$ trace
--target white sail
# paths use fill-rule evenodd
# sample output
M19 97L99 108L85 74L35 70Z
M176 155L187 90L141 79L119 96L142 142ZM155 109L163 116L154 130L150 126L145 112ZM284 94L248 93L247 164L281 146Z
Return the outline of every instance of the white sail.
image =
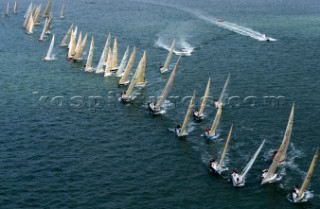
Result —
M302 199L303 195L305 192L307 188L308 187L311 180L312 174L313 176L314 168L315 166L317 161L318 155L318 149L319 149L318 147L314 155L313 159L311 163L306 177L305 178L305 179L299 191L298 195L298 199Z
M54 45L55 35L53 35L52 38L48 51L46 57L45 56L44 60L49 61L53 60L52 52L53 50Z
M45 21L43 28L43 29L39 38L39 41L43 41L44 39L45 36L46 38L45 33L46 29L48 25L48 18L46 18Z
M10 6L8 1L6 7L5 15L9 15Z
M146 57L146 51L144 51L143 56L141 60L141 65L139 74L137 80L136 87L141 88L145 86L147 82L145 79L146 65L147 58Z
M41 19L41 4L37 6L34 17L35 21L34 19L36 25L40 25Z
M127 48L123 56L122 60L120 64L117 72L116 73L116 77L122 77L123 73L124 73L125 67L126 66L129 52L129 46L127 46Z
M206 103L208 99L210 91L210 77L209 77L205 92L203 97L200 109L198 114L200 115L198 116L203 116L204 109L206 105Z
M164 72L168 71L169 64L172 57L175 46L175 40L174 38L169 52L165 62L163 66L160 70L162 71L160 72Z
M218 107L218 109L215 117L210 130L209 133L210 136L212 136L216 135L216 131L219 125L222 113L222 106L223 108L222 104L219 104Z
M68 30L66 34L60 44L61 47L69 45L67 43L67 41L71 33L72 27L73 29L73 23Z
M16 0L14 3L13 12L16 13L17 13L18 4L18 0Z
M134 47L129 59L128 63L123 74L123 75L119 81L119 85L124 85L129 83L129 80L128 79L133 65L136 53L136 48Z
M76 61L81 61L83 59L82 56L84 48L86 44L87 38L87 32L85 36L82 40L81 39L79 46L76 51L76 53L73 58ZM80 36L79 37L80 39Z
M181 129L179 133L179 136L182 136L186 134L186 132L185 134L187 126L191 113L192 113L192 109L194 104L195 96L195 90L192 97L190 100L190 101L187 112L184 119Z
M218 103L221 103L222 105L224 94L225 96L225 92L227 88L229 81L230 77L230 73L229 73L226 81L225 82L224 86L221 93L219 98Z
M47 17L48 16L51 9L51 1L53 0L48 0L48 2L43 14L43 17Z
M107 59L108 53L110 42L110 34L109 32L107 39L102 53L98 64L96 68L95 74L96 73L103 73L104 71L103 67L104 67L105 64Z
M82 41L82 32L80 31L78 39L76 44L75 51L76 52L77 52L80 45Z
M68 59L72 59L74 55L75 51L75 44L76 46L75 39L75 34L73 30L72 29L71 34L69 45L68 55Z
M32 2L31 2L24 16L24 18L28 18L30 14L33 7L33 6Z
M162 92L162 93L157 103L156 102L155 108L156 110L160 110L160 109L169 93L173 85L177 69L178 69L179 63L181 56L180 56L176 63L174 68L169 78L163 91Z
M112 67L112 63L113 57L111 48L109 46L107 61L105 65L104 77L107 77L112 75L112 71L111 73Z
M133 76L129 86L128 87L127 91L126 92L126 96L127 98L131 98L131 96L133 89L137 82L139 74L141 70L142 60L143 60L142 57L138 65L134 75Z
M294 104L293 104L290 115L287 127L282 143L273 159L273 161L269 168L267 173L264 176L261 184L264 184L270 182L275 176L276 171L281 162L285 157L290 140L292 131L294 115Z
M233 126L233 125L232 123L230 130L226 141L222 152L220 158L218 162L217 168L218 172L221 168L224 162L225 157L227 152L228 147L231 137Z
M248 172L251 168L260 152L261 152L262 147L264 146L265 140L263 140L263 141L257 150L248 163L243 170L240 175L244 178Z
M60 18L64 18L64 11L65 7L63 3L62 5L60 14Z
M51 31L50 30L53 18L53 16L51 12L48 17L48 25L45 32L47 34L51 34Z
M117 40L118 39L114 38L114 41L112 53L112 65L111 69L112 71L116 71L118 68L118 47Z
M86 73L87 72L92 72L93 70L92 62L94 47L94 37L92 36L90 47L88 56L85 68Z
M32 13L30 13L29 21L27 25L26 33L29 34L33 34L34 28L34 18Z

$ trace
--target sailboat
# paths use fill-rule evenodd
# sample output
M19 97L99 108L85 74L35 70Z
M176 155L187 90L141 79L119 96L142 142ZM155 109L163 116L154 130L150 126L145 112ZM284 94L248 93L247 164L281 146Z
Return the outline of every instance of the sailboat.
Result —
M111 72L116 72L118 69L118 48L117 39L115 38L114 37L114 41L112 53L112 61Z
M135 56L136 52L136 48L134 47L129 59L128 63L124 71L123 75L119 81L118 83L120 86L129 84L129 79L128 79L133 65L134 63Z
M35 25L40 25L41 21L41 4L37 6L34 16L34 19Z
M172 57L175 46L175 40L174 38L169 52L165 62L163 66L162 64L160 67L160 72L163 73L167 72L169 70L168 68L170 61Z
M84 69L86 73L87 72L92 72L94 69L92 65L93 52L94 48L94 37L92 36L90 47L88 56L86 64Z
M127 103L133 100L133 98L131 94L132 94L133 89L137 82L139 77L139 73L140 75L143 59L142 57L135 72L135 74L134 74L129 86L128 87L127 91L124 91L121 96L121 100L123 103Z
M18 5L18 0L16 0L14 3L13 11L16 15L17 11Z
M43 14L43 17L47 17L48 16L51 9L51 1L53 0L48 0L48 2L46 6L45 10Z
M194 111L193 113L193 117L195 121L200 121L204 118L204 114L203 114L205 106L206 106L206 103L208 99L210 91L210 79L209 77L208 81L204 95L202 99L202 104L201 102L200 110L198 111Z
M45 37L47 37L45 34L46 29L47 31L48 23L48 18L46 18L45 21L43 28L43 29L39 38L38 41L43 41Z
M9 15L9 2L7 2L6 9L4 15L7 16Z
M52 38L49 48L47 54L44 58L45 61L50 61L54 60L53 55L52 57L52 53L54 45L55 35L53 35Z
M230 76L230 74L229 74L225 82L224 86L220 95L220 97L218 103L218 109L215 117L211 127L210 129L206 129L205 133L205 137L208 139L213 139L217 137L216 132L217 129L220 122L221 117L222 113L223 103L222 104L223 97L224 95L229 82Z
M162 92L158 101L153 103L148 103L148 109L155 115L161 114L161 107L163 104L171 89L173 85L177 69L178 69L179 63L181 56L180 56L175 65L173 70L170 75L169 79L168 79L163 91Z
M146 63L146 52L145 50L142 58L141 61L141 67L137 80L135 87L140 89L145 87L147 83L147 81L145 79Z
M314 167L315 167L318 156L318 151L319 147L317 148L312 161L309 168L307 175L305 178L301 188L294 188L294 190L291 195L293 204L294 203L300 203L307 202L308 200L307 194L306 190L309 185L312 176L314 171Z
M62 5L60 14L60 18L63 19L64 17L64 11L65 7L63 3Z
M123 56L122 60L116 73L116 77L122 77L125 70L125 69L127 62L129 51L129 46L127 46L127 48Z
M262 176L262 185L268 183L272 183L278 180L277 177L276 171L281 162L286 158L286 154L287 150L290 140L292 131L294 116L294 105L293 103L289 119L284 137L282 143L274 157L272 163L269 168L264 170Z
M80 43L78 47L79 48L76 48L75 54L73 58L74 63L75 62L79 62L82 61L83 58L82 57L83 51L86 44L87 38L87 32L85 36L81 41L80 37L79 35Z
M76 45L75 38L75 31L71 30L71 35L69 45L68 55L67 58L68 60L72 60L74 55L75 55L75 49Z
M104 73L104 66L106 62L108 55L108 53L110 45L110 34L109 32L107 39L102 53L98 64L96 68L95 74L96 73Z
M51 34L51 31L50 30L53 18L53 16L51 12L48 17L48 26L45 32L45 34Z
M26 27L26 33L29 34L33 34L34 30L34 18L32 13L31 11L29 18L28 23Z
M70 35L73 28L73 23L68 30L66 34L60 44L61 47L69 46L68 45L67 41Z
M224 161L228 148L231 137L233 126L233 124L232 124L227 138L222 152L220 157L218 161L215 161L213 157L211 157L211 158L208 165L209 169L209 171L215 174L217 174L221 175L221 174L225 169L222 168Z
M182 126L180 126L180 124L176 127L175 131L178 137L182 137L187 135L188 133L186 131L187 125L192 112L193 104L194 106L195 96L195 90L192 97L190 100L190 101L187 112L184 119Z
M260 152L261 152L262 147L264 146L265 140L263 140L263 141L257 150L248 163L240 174L239 174L235 171L232 172L231 177L232 182L234 187L241 187L245 185L245 183L246 175L251 168Z

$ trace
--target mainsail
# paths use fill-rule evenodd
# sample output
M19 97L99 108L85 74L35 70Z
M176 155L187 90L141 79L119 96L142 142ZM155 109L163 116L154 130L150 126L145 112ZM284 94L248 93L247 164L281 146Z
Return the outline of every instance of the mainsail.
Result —
M63 3L62 5L60 14L60 18L64 18L64 11L65 7Z
M13 12L16 13L17 13L18 1L19 0L16 0L14 3Z
M48 18L45 19L45 25L44 23L43 29L40 36L39 41L43 41L44 40L46 28L48 27Z
M72 28L73 28L73 24L72 24L69 29L65 36L64 37L60 44L60 46L67 46L68 45L67 42L69 36L70 36Z
M245 177L248 172L251 168L260 152L261 152L262 147L264 146L265 140L263 140L263 141L257 150L248 163L243 170L240 175L243 177Z
M28 18L30 14L33 7L33 3L31 2L24 16L24 18Z
M69 45L68 55L68 59L72 59L74 55L75 51L75 44L76 46L75 39L75 33L72 29L71 34Z
M218 109L215 117L210 130L209 134L211 135L215 135L215 133L219 125L222 113L222 106L223 108L222 104L218 104Z
M48 60L52 60L53 59L52 54L53 49L54 45L55 35L53 35L52 38L48 51L46 57L43 59Z
M192 112L193 104L194 106L195 96L195 90L192 97L190 100L190 101L187 112L184 119L180 132L180 135L184 135L186 130L189 119Z
M138 76L141 70L142 60L143 60L141 57L141 59L136 70L134 75L126 92L127 97L130 97L134 87L136 85L138 78Z
M230 77L230 73L229 73L226 81L225 82L224 86L221 93L219 98L218 103L222 104L223 98L225 94L225 92L227 88L229 81Z
M128 63L126 67L123 75L119 81L119 85L123 85L129 83L129 80L128 79L133 65L135 57L136 52L136 48L134 47L129 59Z
M49 0L43 14L43 17L47 17L48 16L51 9L51 1L53 0Z
M146 64L146 52L145 50L142 58L141 61L141 66L139 74L137 79L137 83L143 83L145 82L145 78Z
M318 149L319 149L318 147L314 155L313 159L311 163L306 177L299 191L298 195L298 199L301 199L302 198L304 193L309 185L309 184L311 180L312 174L313 176L314 167L315 167L318 156Z
M111 74L112 64L113 57L112 55L112 51L110 47L109 46L107 61L105 66L104 77L110 76L112 73Z
M164 70L168 69L169 64L172 57L175 46L175 40L174 38L169 52L163 67Z
M175 65L173 71L172 71L170 76L166 84L164 89L161 94L159 99L155 106L156 107L154 108L159 110L163 104L171 89L173 85L177 69L178 69L179 63L181 56L180 56Z
M79 46L76 51L76 54L75 54L73 59L77 61L83 60L82 59L82 55L84 48L86 44L87 38L87 32L85 36L83 39L82 41L81 39ZM79 37L80 39L80 36Z
M285 157L290 140L292 131L294 115L294 104L293 104L290 115L287 127L282 143L273 159L273 161L269 168L267 173L264 177L261 184L264 184L271 180L275 174L278 167Z
M129 52L129 46L127 46L127 48L123 56L122 60L120 64L117 72L116 73L116 77L121 77L123 74L125 69L126 63L127 65L127 60Z
M110 34L109 32L107 39L102 53L98 64L96 68L96 73L103 73L104 71L103 67L105 64L107 59L108 53L110 42Z
M86 73L87 72L89 72L93 70L92 63L93 54L94 46L94 37L92 36L90 47L88 56L85 68Z
M118 69L118 47L117 40L118 39L114 38L114 41L112 53L112 63L111 70L114 71Z
M7 2L5 15L9 15L9 8L10 10L9 2Z
M228 147L231 137L233 126L233 125L232 123L230 130L226 141L222 152L217 166L217 170L220 170L224 162L225 157L227 152Z
M204 109L206 105L207 100L208 100L210 89L210 79L209 77L208 81L204 95L202 101L201 106L199 112L199 116L203 115Z

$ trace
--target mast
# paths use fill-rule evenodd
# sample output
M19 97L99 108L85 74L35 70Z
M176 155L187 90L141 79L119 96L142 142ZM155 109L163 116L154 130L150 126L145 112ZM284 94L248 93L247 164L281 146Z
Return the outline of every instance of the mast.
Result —
M209 77L205 92L203 98L199 112L199 115L203 115L204 109L206 105L207 100L209 95L210 89L210 77Z
M221 155L219 161L219 162L217 166L217 170L219 170L222 166L224 162L225 157L228 147L231 137L233 126L233 125L232 123L230 130L226 141Z

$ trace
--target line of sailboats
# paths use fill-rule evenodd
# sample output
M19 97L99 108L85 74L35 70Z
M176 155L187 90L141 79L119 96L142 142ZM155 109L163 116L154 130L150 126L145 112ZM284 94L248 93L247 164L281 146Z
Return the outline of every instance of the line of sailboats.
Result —
M121 100L124 104L133 101L135 97L133 93L135 88L140 89L145 87L147 83L146 77L147 59L146 51L145 50L131 79L129 79L136 55L136 49L134 46L130 55L130 47L127 46L120 63L118 63L118 44L116 36L113 39L113 43L111 48L111 35L109 32L97 66L93 68L94 42L94 38L92 35L89 51L84 68L84 72L94 72L98 74L102 74L106 77L113 76L120 78L118 82L119 86L127 86L126 91L122 91ZM286 160L286 154L289 146L293 125L295 106L293 103L285 133L281 144L275 155L269 168L263 171L261 185L281 181L281 177L277 174L277 170L282 163ZM81 30L78 35L78 27L72 24L69 28L66 34L60 43L60 47L67 47L68 51L67 55L67 59L76 62L82 62L84 49L88 38L88 32L83 36ZM201 122L205 117L204 111L209 98L211 81L209 77L201 103L199 112L195 107L196 91L194 91L189 103L183 122L175 128L175 134L179 137L186 137L188 134L187 128L191 115L196 122ZM165 112L163 106L174 84L175 78L178 71L181 55L176 62L166 83L159 97L153 102L148 103L148 110L154 115L158 115ZM318 156L318 148L317 148L311 163L306 177L301 187L296 187L290 195L290 200L294 203L302 203L308 200L307 189L310 183L314 170ZM219 98L215 103L217 111L214 119L210 128L206 129L204 136L208 139L214 139L218 137L217 131L221 119L223 107L223 101L230 78L230 73L224 84ZM232 124L218 160L211 157L208 164L209 171L220 176L227 170L225 161L233 131L233 124ZM265 143L264 139L240 174L235 169L231 174L230 178L234 187L240 187L245 186L247 175L260 153ZM35 5L31 2L24 16L25 20L23 24L27 34L33 34L35 25L40 25L41 17L41 5ZM43 41L47 34L51 34L49 29L52 22L53 16L51 10L52 0L48 0L46 7L42 15L45 19L43 29L38 41ZM175 48L175 39L173 39L171 46L164 64L160 66L160 73L166 73L170 71L170 64ZM51 41L46 56L42 59L45 61L54 61L53 50L55 43L55 35L52 35ZM15 1L13 13L17 13L18 1ZM62 4L60 18L64 18L64 4ZM9 4L8 2L5 15L9 15Z

